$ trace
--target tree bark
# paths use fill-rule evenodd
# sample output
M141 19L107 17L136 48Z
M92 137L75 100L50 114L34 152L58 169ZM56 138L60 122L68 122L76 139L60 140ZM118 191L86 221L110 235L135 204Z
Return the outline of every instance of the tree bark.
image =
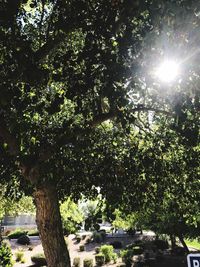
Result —
M179 235L178 237L180 241L183 246L186 253L189 253L189 250L184 240L182 235Z
M40 235L41 240L48 266L49 267L70 267L70 259L68 250L64 239L62 227L61 219L57 194L55 186L45 184L45 185L41 187L36 189L34 193L34 197L36 205L36 221Z
M174 235L172 233L170 236L171 246L172 250L174 250L176 246L176 239Z

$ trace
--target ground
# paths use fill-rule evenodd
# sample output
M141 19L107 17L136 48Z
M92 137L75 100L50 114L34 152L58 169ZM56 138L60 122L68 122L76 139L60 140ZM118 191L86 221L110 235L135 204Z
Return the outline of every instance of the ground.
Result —
M70 235L67 240L68 246L70 253L71 260L72 264L75 257L80 257L81 261L81 267L83 266L83 259L88 258L92 258L94 261L96 255L95 251L95 247L102 245L97 243L92 242L86 245L88 236L77 243L75 235ZM31 256L37 253L42 253L43 251L41 243L38 237L31 237L31 244L28 246L22 246L17 244L15 239L10 241L11 246L13 255L13 259L15 259L15 253L20 250L24 251L25 264L19 263L15 263L13 267L27 267L32 265ZM153 234L152 232L146 232L142 235L137 234L133 237L128 236L124 235L116 235L114 236L110 235L106 239L104 243L108 244L116 240L121 241L124 246L131 243L137 239L152 238ZM152 265L154 267L186 267L186 257L172 257L169 255L165 255L165 261ZM105 265L115 267L120 265L122 259L118 259L118 261L116 264L112 263ZM81 252L79 249L80 245L85 245L85 251ZM116 252L120 252L117 249Z

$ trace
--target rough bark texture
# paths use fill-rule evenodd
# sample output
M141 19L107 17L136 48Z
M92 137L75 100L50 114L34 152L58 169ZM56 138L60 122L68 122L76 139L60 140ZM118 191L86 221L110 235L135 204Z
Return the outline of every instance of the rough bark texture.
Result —
M171 246L172 250L174 250L176 246L176 240L175 236L171 234L170 236Z
M39 188L35 191L34 196L35 201L36 205L36 221L40 235L41 240L48 266L49 267L70 267L70 259L69 254L64 238L62 228L61 217L60 215L59 206L56 189L51 185L46 185L41 188Z

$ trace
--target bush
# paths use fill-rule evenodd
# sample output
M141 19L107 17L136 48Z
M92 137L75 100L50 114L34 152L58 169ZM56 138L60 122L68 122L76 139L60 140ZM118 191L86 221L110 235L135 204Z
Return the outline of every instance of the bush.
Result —
M73 266L76 267L80 267L80 257L75 257L73 260Z
M138 246L137 246L133 248L133 254L135 255L139 255L143 253L144 252L143 248L142 248Z
M103 254L105 258L105 261L106 263L111 261L112 260L116 261L117 256L115 252L114 254L113 247L114 246L108 245L104 245L102 246L101 246L100 250L101 254Z
M134 253L133 255L133 250L131 249L126 249L128 250L123 250L120 252L121 258L122 256L122 261L127 265L125 266L130 267L132 264L132 260Z
M100 225L97 223L95 224L94 225L94 229L97 231L101 230L100 229Z
M83 245L81 245L80 244L79 249L81 252L85 250L85 246Z
M17 241L18 244L25 245L29 245L30 244L30 240L28 236L27 235L23 235L19 237Z
M34 255L31 257L32 262L39 266L46 266L47 264L45 257L43 253L39 253Z
M106 230L103 229L98 232L100 233L103 240L105 240L106 236Z
M0 266L12 267L13 266L11 258L12 258L12 255L10 247L5 243L3 243L5 242L1 243L0 248Z
M98 255L100 252L100 247L95 247L95 251Z
M93 267L93 259L87 258L83 260L83 267Z
M98 266L102 266L105 262L105 258L103 254L97 254L95 257L96 265Z
M28 231L28 234L27 232L28 236L39 236L39 231L36 229Z
M21 262L24 256L24 252L19 250L19 252L18 250L15 254L16 260L16 262Z
M80 243L81 239L81 236L80 235L76 235L76 239L77 243Z
M82 235L82 240L85 240L87 236L86 235Z
M101 233L95 232L93 234L93 238L94 242L99 243L101 243L103 239L102 240L102 236Z
M114 249L121 249L123 247L122 242L118 241L115 241L109 244L112 245Z
M9 239L17 239L22 236L27 234L27 232L23 230L19 229L15 229L17 230L11 232L8 236Z
M167 241L163 240L155 240L154 243L157 248L157 249L164 250L169 248L169 245Z
M131 228L127 230L127 233L132 236L134 236L136 234L136 230L133 228Z

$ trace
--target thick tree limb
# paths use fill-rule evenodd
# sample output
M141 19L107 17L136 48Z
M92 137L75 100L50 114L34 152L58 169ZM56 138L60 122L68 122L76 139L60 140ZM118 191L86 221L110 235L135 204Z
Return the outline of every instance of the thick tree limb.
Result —
M117 111L113 111L106 113L104 113L95 117L94 118L90 123L89 123L91 127L93 127L97 126L97 125L102 123L107 120L111 120L118 116L120 113L120 111L118 109ZM136 108L135 108L130 111L131 113L140 112L145 112L152 111L156 113L161 113L168 116L172 116L173 114L170 112L164 110L148 107L138 107Z

